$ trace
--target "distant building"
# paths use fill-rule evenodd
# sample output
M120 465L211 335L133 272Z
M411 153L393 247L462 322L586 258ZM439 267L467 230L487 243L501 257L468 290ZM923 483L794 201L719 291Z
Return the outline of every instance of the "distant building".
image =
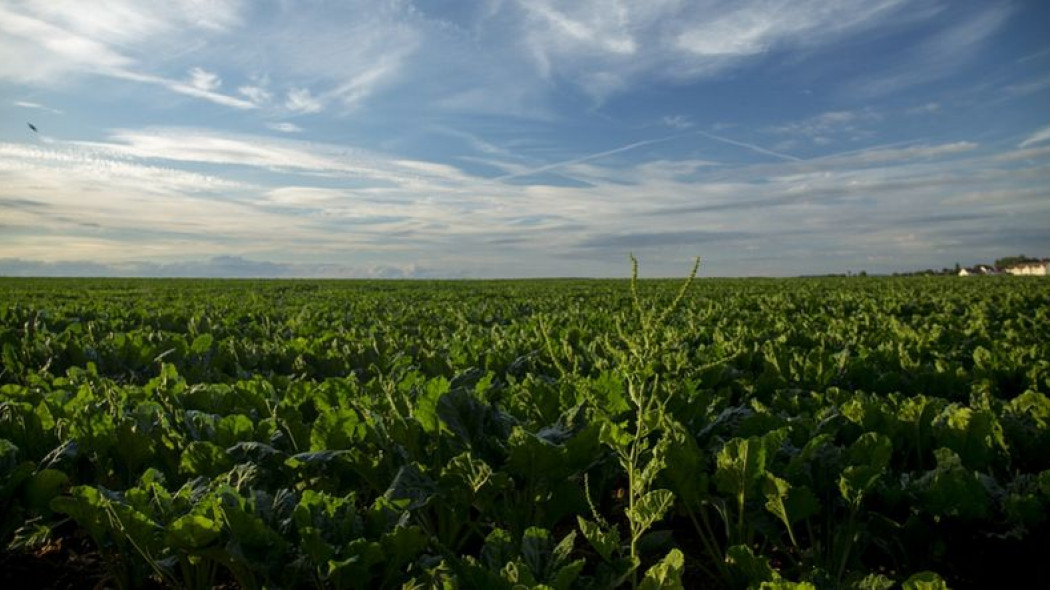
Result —
M967 268L961 268L958 272L958 276L983 275L990 275L999 274L995 268L989 265L979 264L973 267Z
M1050 266L1050 260L1042 260L1040 261L1027 262L1013 265L1004 269L1006 273L1013 275L1024 276L1045 276L1049 274Z

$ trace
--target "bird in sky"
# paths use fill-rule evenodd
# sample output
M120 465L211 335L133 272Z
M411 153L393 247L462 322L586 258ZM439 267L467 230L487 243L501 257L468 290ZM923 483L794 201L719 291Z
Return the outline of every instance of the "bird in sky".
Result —
M38 130L36 126L31 123L28 123L27 121L27 126L34 132L38 132Z

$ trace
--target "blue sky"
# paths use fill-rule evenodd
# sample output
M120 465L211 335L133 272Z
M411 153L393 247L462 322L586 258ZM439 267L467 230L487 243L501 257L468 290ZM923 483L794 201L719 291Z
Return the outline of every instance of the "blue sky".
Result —
M703 257L702 276L735 276L894 271L977 263L1016 253L1050 257L1050 5L1044 1L895 0L406 1L262 0L0 0L0 274L364 277L626 276L632 251L646 276L682 276L695 255Z

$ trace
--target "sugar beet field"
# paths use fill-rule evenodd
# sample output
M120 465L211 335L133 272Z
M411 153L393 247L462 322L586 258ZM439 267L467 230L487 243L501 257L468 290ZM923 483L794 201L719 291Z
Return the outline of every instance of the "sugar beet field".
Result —
M574 280L455 282L0 279L0 583L6 587L105 588L683 588L798 588L903 589L1050 587L1050 279L926 277L668 281Z

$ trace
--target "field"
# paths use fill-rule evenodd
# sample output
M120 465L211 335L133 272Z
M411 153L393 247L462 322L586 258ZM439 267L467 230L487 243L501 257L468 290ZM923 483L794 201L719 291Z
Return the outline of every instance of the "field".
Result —
M42 587L305 588L933 588L1050 587L1050 279L915 277L668 281L586 280L442 282L0 279L0 559L1 581Z

